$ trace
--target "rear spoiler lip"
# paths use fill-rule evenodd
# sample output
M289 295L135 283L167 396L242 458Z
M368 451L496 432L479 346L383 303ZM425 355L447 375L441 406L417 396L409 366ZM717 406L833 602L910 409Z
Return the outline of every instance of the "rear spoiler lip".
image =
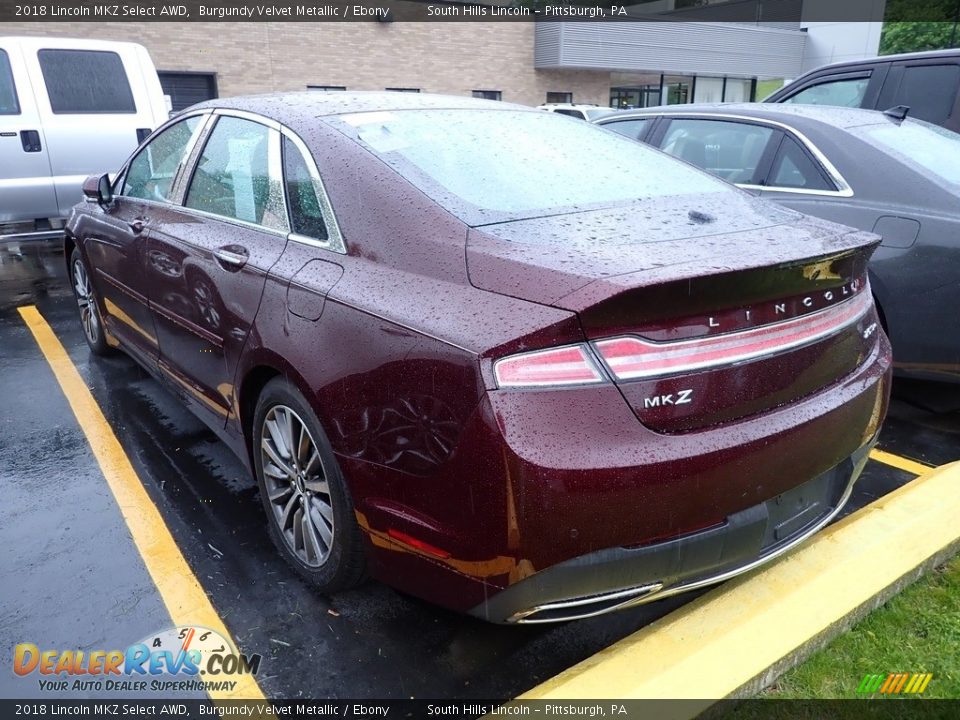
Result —
M868 259L882 242L881 236L865 231L856 231L845 234L843 239L859 241L832 252L786 259L781 262L762 264L745 263L739 266L721 263L697 268L697 273L681 272L683 268L690 268L697 261L693 260L650 269L634 270L593 280L555 300L553 306L579 313L628 289L641 289L678 281L700 279L734 273L765 269L788 269L792 267L801 267L814 263L829 262L856 254L865 254ZM597 289L605 285L612 286L606 298L599 298L594 295Z

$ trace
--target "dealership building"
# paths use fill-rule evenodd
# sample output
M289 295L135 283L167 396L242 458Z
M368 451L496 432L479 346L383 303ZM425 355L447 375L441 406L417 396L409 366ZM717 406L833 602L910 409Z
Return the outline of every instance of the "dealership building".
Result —
M149 49L174 110L211 97L286 90L401 90L478 96L532 105L548 102L592 103L615 107L635 107L696 102L756 100L758 81L790 79L822 63L876 56L886 0L847 0L864 6L859 16L875 21L827 22L810 20L826 0L738 0L719 4L737 9L736 20L691 21L691 10L677 9L685 0L657 0L639 5L647 18L653 9L662 13L644 21L600 22L576 21L421 22L383 21L323 22L10 22L0 28L2 34L42 35L136 41Z

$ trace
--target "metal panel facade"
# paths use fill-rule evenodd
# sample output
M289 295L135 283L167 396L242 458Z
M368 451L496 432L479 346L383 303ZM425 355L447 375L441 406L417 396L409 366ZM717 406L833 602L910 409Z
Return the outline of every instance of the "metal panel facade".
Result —
M782 78L796 77L801 72L806 33L799 31L728 23L670 22L641 22L596 23L584 22L539 22L536 27L535 44L535 66L539 69L572 68L618 71L660 71L670 73Z

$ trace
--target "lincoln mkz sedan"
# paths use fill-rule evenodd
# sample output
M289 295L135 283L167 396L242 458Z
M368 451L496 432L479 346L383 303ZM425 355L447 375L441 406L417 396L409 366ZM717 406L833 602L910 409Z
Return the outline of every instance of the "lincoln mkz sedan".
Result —
M581 121L503 103L428 95L305 93L211 101L176 116L147 139L115 176L91 177L67 227L66 253L87 341L96 354L120 347L180 396L256 475L272 541L302 576L326 593L352 587L368 574L410 594L496 622L539 623L594 616L724 580L786 552L835 517L849 496L887 410L891 357L864 272L878 237L771 205L663 153Z

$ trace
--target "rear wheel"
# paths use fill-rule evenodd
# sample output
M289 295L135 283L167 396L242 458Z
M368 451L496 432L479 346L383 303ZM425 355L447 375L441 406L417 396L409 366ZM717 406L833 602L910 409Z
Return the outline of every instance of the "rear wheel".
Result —
M253 456L261 497L268 521L269 534L280 552L299 574L323 592L335 592L355 586L363 578L365 565L360 531L356 521L350 496L329 443L315 415L299 391L283 378L276 378L265 386L258 400L253 427Z
M99 355L105 355L110 353L111 349L107 342L93 289L87 269L78 248L74 248L70 260L71 275L74 295L78 305L81 323L86 341L92 352Z

